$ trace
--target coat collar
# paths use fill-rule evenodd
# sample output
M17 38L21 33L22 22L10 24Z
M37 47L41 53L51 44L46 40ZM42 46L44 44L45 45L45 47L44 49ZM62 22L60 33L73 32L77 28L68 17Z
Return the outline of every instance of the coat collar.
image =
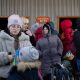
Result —
M33 68L38 68L36 69L40 68L41 64L41 62L39 61L35 61L26 63L25 62L21 62L18 64L17 65L17 69L20 70L25 71L26 69L30 69L31 70ZM24 66L26 67L23 67Z
M14 40L14 38L2 30L0 33L0 38L4 39L5 40ZM19 38L20 41L27 40L29 40L29 36L22 32L21 31L21 36Z

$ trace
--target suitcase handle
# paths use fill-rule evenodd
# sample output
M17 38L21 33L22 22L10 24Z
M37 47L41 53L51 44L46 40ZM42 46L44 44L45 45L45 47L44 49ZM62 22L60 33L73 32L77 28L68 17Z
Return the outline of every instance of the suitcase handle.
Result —
M63 68L64 69L65 68L62 64L58 63L51 65L51 68L55 67L59 69L59 68Z

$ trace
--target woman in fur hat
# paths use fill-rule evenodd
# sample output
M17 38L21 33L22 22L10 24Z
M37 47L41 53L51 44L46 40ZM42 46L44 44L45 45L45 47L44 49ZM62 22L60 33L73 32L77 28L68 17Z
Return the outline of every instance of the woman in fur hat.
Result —
M8 17L8 26L7 26L9 31L8 32L8 33L4 31L1 31L0 34L0 76L1 80L6 80L8 77L8 80L25 80L25 77L28 78L28 80L32 80L34 79L29 79L31 77L29 76L26 77L26 74L28 74L27 72L27 68L29 72L31 70L26 66L30 66L31 69L34 69L32 72L36 71L35 72L32 77L34 78L35 73L37 76L37 70L38 66L37 68L35 67L36 63L34 62L32 62L32 65L29 61L27 65L25 64L27 63L22 64L24 63L20 63L18 64L14 67L11 65L15 55L17 49L20 49L26 47L32 46L30 42L29 36L22 32L21 33L21 28L23 24L23 23L19 15L14 14ZM9 53L10 55L10 56L8 55ZM24 70L23 72L23 68L24 68ZM24 66L22 67L19 66ZM39 80L37 79L36 79L35 80ZM18 70L19 68L19 72ZM10 75L9 73L10 71ZM30 76L30 73L29 74Z
M44 25L42 29L43 33L43 37L38 40L36 47L40 52L40 59L42 63L41 67L42 73L44 80L51 80L51 68L50 67L52 64L61 63L61 57L63 49L63 46L61 41L58 37L57 35L51 35L51 33L49 25L45 24Z

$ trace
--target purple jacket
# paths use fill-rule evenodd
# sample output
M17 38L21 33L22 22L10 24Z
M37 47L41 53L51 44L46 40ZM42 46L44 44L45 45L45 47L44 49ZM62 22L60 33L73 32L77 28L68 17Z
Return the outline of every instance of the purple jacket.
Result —
M37 50L38 49L40 53L40 59L42 63L42 66L41 67L43 76L45 76L47 74L51 73L50 68L51 65L57 63L61 63L61 58L63 50L63 45L61 41L57 35L49 35L51 36L41 38L37 43L36 46Z

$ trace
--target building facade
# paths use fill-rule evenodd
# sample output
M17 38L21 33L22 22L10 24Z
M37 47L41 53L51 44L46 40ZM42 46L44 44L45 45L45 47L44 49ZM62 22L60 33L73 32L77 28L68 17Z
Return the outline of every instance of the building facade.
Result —
M56 30L58 26L58 16L80 16L80 0L0 0L0 16L8 16L14 13L18 14L22 16L29 16L30 18L30 20L31 24L35 22L35 17L40 16L50 16L51 20L55 23Z

